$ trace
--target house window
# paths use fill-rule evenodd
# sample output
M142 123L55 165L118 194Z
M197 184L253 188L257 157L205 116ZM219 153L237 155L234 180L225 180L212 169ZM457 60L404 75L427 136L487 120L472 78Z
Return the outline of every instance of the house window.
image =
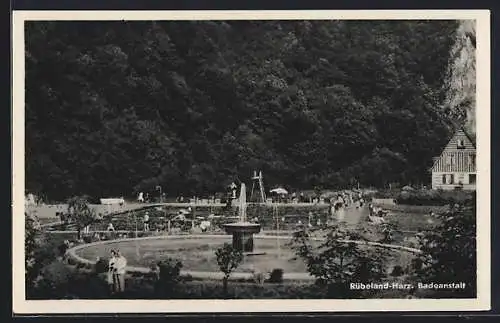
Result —
M473 154L469 155L469 165L475 168L476 166L476 154Z
M449 185L454 183L454 175L452 174L444 174L442 178L442 184L446 184Z
M476 184L476 174L469 174L469 184Z
M457 142L457 149L463 149L465 148L465 144L463 139L459 139Z
M450 167L454 167L455 161L455 159L453 155L447 155L446 158L446 166Z

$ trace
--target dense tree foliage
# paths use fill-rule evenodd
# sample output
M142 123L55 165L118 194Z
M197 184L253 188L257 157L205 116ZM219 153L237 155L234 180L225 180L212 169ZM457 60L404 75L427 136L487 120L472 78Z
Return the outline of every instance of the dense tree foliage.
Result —
M81 230L85 227L90 225L102 219L100 215L96 214L95 210L91 209L89 206L88 200L84 197L73 197L67 200L67 212L65 216L69 221L76 224L77 230L77 239L80 240L81 238Z
M61 288L64 280L68 281L68 272L58 258L64 255L65 250L62 250L60 243L50 240L43 232L36 214L30 213L25 213L25 222L26 226L25 231L25 291L28 298L43 296L47 297Z
M25 251L25 268L26 290L28 290L34 286L35 286L37 277L39 276L41 267L43 267L39 262L37 258L38 241L39 231L39 224L38 220L35 216L31 214L25 213L25 245L24 243Z
M476 200L469 201L464 205L457 205L450 209L450 211L440 215L442 221L440 225L431 232L425 232L422 238L420 248L424 253L414 261L415 271L416 276L423 281L440 283L461 282L466 283L466 288L457 291L458 294L465 297L476 297L477 260L476 245Z
M451 119L441 108L445 95L443 86L457 23L453 21L207 21L178 22L159 21L155 22L27 22L26 27L26 153L27 189L55 200L81 194L123 196L162 185L166 194L197 193L220 190L236 177L247 179L255 168L263 170L267 182L299 188L350 186L358 180L363 185L383 186L389 182L420 183L429 181L428 167L450 137Z
M305 230L295 232L290 245L297 256L304 260L307 267L307 271L316 278L316 283L326 287L330 296L336 295L341 296L355 296L357 293L350 290L348 284L351 282L359 282L380 281L387 276L384 266L386 261L387 253L383 251L360 247L360 245L353 242L355 240L363 240L363 237L355 231L346 229L338 225L335 225L330 227L328 232L325 237L324 241L314 244L310 235L314 230L309 232Z

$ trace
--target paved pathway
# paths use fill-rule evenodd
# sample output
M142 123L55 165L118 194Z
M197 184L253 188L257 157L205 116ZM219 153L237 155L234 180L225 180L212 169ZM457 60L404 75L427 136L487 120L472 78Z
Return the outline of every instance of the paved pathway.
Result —
M224 275L222 272L204 272L190 271L186 271L182 273L185 275L190 275L193 277L204 279L208 279L221 280ZM284 272L283 275L283 280L295 280L299 281L310 280L314 280L316 278L307 273L288 273ZM253 273L232 272L230 278L230 279L234 280L239 279L253 279Z
M366 219L369 213L367 206L365 206L361 208L356 208L356 206L350 206L346 208L337 212L336 216L336 220L344 222L348 225L355 225L362 222L366 221Z

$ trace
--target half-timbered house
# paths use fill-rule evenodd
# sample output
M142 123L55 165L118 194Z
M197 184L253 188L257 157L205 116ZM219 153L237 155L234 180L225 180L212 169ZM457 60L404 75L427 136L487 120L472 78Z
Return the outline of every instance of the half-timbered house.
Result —
M476 190L476 149L475 140L463 128L459 128L449 142L444 148L440 156L434 158L434 162L431 169L432 177L432 188L437 189L452 190L450 189L461 188L465 190Z

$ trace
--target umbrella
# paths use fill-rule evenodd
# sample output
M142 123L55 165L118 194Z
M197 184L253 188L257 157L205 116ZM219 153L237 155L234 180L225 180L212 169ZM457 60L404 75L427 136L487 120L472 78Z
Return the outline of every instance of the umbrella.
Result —
M288 191L283 188L276 188L271 190L270 191L270 192L278 194L288 194Z

